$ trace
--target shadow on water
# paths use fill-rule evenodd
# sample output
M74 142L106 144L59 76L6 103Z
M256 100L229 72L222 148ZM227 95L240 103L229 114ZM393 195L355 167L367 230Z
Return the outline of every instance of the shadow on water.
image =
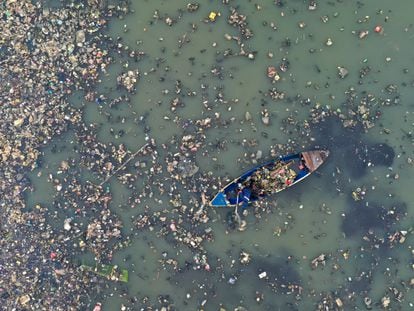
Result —
M369 142L365 140L363 126L357 126L354 128L346 128L342 125L342 121L338 117L332 116L327 118L323 121L313 126L312 133L318 144L322 147L331 150L331 161L344 171L348 172L349 176L353 178L360 178L364 176L369 166L392 166L395 155L394 149L385 143Z
M342 178L345 180L359 179L365 176L369 172L368 168L378 166L390 167L394 164L395 152L392 147L384 143L368 141L364 135L364 131L362 127L349 128L344 128L340 119L334 116L328 118L312 127L312 133L316 140L322 148L326 148L331 151L330 160L343 174ZM341 228L347 237L356 237L366 233L372 230L383 234L388 231L403 217L407 210L406 204L402 202L397 202L389 206L379 203L382 198L376 198L375 202L370 202L363 200L359 201L355 201L349 198L345 215L342 220ZM346 181L343 191L347 192L352 191L349 187L356 183Z
M274 260L264 260L260 259L256 260L252 266L252 273L259 274L266 271L266 281L267 285L273 288L276 292L280 291L282 292L287 291L285 292L291 291L285 286L294 285L300 285L300 277L298 273L294 268L290 262L279 258Z
M292 286L301 285L301 279L299 274L295 267L295 261L288 260L288 250L278 249L276 257L272 255L261 258L255 258L249 266L242 268L245 270L244 275L245 279L256 283L255 287L259 290L266 286L275 293L284 294L289 292L293 292Z
M214 256L208 258L214 268L210 272L195 270L192 261L188 261L168 280L172 285L183 287L188 292L192 293L193 298L198 297L202 300L205 292L214 297L216 302L225 302L226 307L231 305L238 306L242 300L246 302L256 298L252 295L246 295L245 286L253 286L256 293L262 293L266 296L280 297L281 301L277 300L277 305L284 305L285 310L292 310L287 307L294 297L298 293L298 289L301 285L301 280L300 275L295 266L295 261L288 260L287 250L279 249L276 256L270 255L260 258L255 258L247 265L241 264L238 259L231 263ZM272 300L272 302L268 301L260 306L260 310L278 310L275 306L276 300ZM226 251L226 258L235 258L236 255Z
M349 208L342 222L342 231L349 237L351 237L366 233L371 230L382 231L388 231L402 219L407 211L406 203L397 203L388 208L378 203L371 203L368 205L364 202L359 201L355 202L350 199Z

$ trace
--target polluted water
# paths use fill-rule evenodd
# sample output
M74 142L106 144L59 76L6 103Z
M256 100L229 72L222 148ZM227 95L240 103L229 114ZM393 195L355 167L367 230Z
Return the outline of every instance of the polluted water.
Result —
M0 304L4 310L371 310L413 310L414 270L412 184L414 154L413 123L414 66L412 61L414 1L343 1L285 0L265 1L143 1L101 0L63 1L4 0L0 5L0 100L0 205L1 211ZM221 188L248 169L280 156L315 149L330 150L329 158L315 173L296 186L254 202L235 218L234 208L213 208L208 203Z

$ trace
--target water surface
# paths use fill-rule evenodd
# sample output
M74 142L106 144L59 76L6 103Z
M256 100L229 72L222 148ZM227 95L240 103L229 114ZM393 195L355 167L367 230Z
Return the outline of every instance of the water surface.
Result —
M99 140L104 143L125 144L133 153L144 144L146 136L154 138L159 148L157 163L164 165L167 152L177 153L183 135L194 134L191 123L211 117L213 126L202 134L206 136L193 158L201 170L191 179L198 188L193 193L189 186L179 184L183 204L192 207L205 187L210 198L214 195L213 187L198 184L197 179L204 173L219 177L222 184L255 164L251 157L260 149L263 153L262 161L271 157L271 151L298 151L315 147L328 147L332 153L328 163L316 174L297 186L258 204L246 217L247 229L242 232L228 228L225 209L208 209L209 223L196 226L182 225L199 232L210 227L215 240L203 242L204 251L197 251L175 241L171 232L162 237L159 226L152 230L137 230L132 223L145 209L150 213L167 210L170 219L180 219L179 213L169 201L169 197L154 190L154 196L132 206L129 198L142 192L149 179L145 174L137 178L131 190L113 177L107 185L113 196L110 208L124 223L123 234L130 237L130 245L114 254L112 262L129 269L130 281L126 284L112 283L90 303L101 301L107 310L118 310L122 304L135 310L148 305L163 306L162 297L167 297L176 310L232 310L239 306L252 310L313 310L325 305L337 306L335 299L340 298L345 309L364 308L364 298L369 297L378 309L384 296L390 297L392 309L409 310L414 303L408 283L413 276L413 255L411 231L413 216L411 183L413 166L407 162L413 154L413 64L412 49L414 38L412 15L414 4L410 1L381 1L372 2L348 1L319 1L317 10L309 12L307 1L282 1L277 6L273 1L235 2L225 5L219 2L203 2L195 13L186 12L187 1L132 1L130 14L110 22L108 34L130 49L144 52L145 56L137 62L126 56L114 55L115 61L96 89L110 100L127 93L116 88L116 76L121 72L138 69L140 73L136 94L114 106L84 102L81 96L72 98L73 105L82 107L84 123L96 125ZM47 181L47 172L55 170L63 159L78 156L73 150L76 144L73 132L69 131L44 150L42 177L35 170L31 179L36 189L28 198L28 204L53 202L53 189ZM359 121L354 129L345 129L337 117L330 117L318 124L312 124L311 109L320 106L330 114L334 111L348 115L368 96L372 128L364 129ZM238 30L227 23L231 5L247 17L248 26L254 33L253 38L244 41L246 51L254 53L254 60L236 54L240 51L236 41L226 39L225 34L240 36ZM278 67L284 57L289 61L289 70L280 73L281 80L273 84L266 75L268 66ZM211 271L194 270L195 254L206 254ZM389 243L389 236L401 230L409 231L405 243ZM367 194L363 200L354 202L351 192L365 186ZM313 269L310 261L321 254L327 254L326 264ZM266 94L273 88L285 93L284 99L273 100ZM242 251L252 254L249 265L240 264L239 257ZM405 298L399 303L389 289L394 287L402 292ZM82 172L82 179L98 182L98 177L91 172ZM270 125L262 124L261 113L266 109L270 114ZM345 67L350 73L343 79L339 78L337 67ZM215 22L207 22L210 11L221 12ZM177 261L178 272L164 262L170 258ZM167 185L174 182L161 174L150 181L164 180ZM181 103L174 112L171 103L177 97ZM60 215L55 226L61 226L66 215ZM175 21L171 27L164 22L168 16ZM376 24L384 28L382 33L374 33ZM265 270L269 278L261 279L257 276ZM359 39L360 30L369 32L365 38ZM391 83L397 87L395 92L386 89ZM85 253L85 260L92 260L92 255ZM176 83L181 84L181 91L177 93ZM246 120L245 113L251 113L251 120ZM235 56L223 56L226 50ZM383 149L378 144L385 144L390 149ZM218 179L211 178L211 183L218 184ZM333 45L325 45L330 37ZM361 69L368 73L361 78ZM215 68L220 74L211 74Z

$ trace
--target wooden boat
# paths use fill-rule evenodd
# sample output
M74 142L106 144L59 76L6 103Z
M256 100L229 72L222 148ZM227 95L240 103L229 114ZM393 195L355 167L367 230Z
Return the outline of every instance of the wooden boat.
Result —
M234 180L226 186L211 200L210 205L214 207L233 207L241 204L245 205L263 198L267 196L281 191L301 181L307 177L321 166L329 155L329 151L325 150L313 150L279 157L268 162L257 166L246 172Z

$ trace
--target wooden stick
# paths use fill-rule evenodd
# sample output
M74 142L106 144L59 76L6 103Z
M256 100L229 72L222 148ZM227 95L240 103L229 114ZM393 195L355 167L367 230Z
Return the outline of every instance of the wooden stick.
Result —
M194 214L198 216L203 212L204 208L208 203L207 199L206 198L204 191L201 195L202 204L201 205L197 212Z
M241 191L238 191L237 193L237 197L235 210L235 214L237 219L237 222L240 226L241 220L241 218L239 214L238 213L239 199L239 195Z
M180 38L181 42L179 41L178 47L180 48L186 43L187 31L181 38L181 40Z
M138 151L131 155L129 159L126 161L117 169L111 174L106 177L104 181L99 184L99 186L102 186L104 184L113 176L119 171L125 167L130 161L136 157L138 153L142 152L149 144L150 143L147 143L141 147Z

